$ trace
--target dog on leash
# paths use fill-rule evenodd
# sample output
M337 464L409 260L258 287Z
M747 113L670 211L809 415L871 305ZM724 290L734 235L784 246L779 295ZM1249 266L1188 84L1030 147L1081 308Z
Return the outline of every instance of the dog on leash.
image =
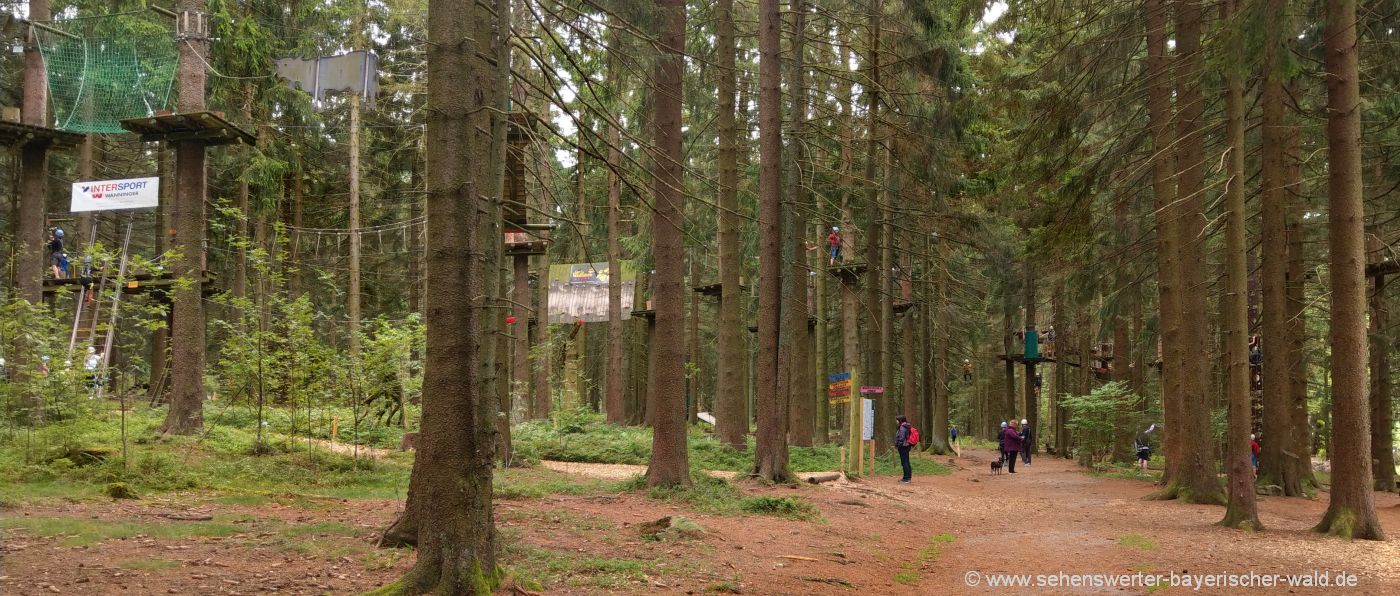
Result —
M998 475L1001 473L1003 465L1003 461L1000 459L992 461L990 464L991 470L992 475Z

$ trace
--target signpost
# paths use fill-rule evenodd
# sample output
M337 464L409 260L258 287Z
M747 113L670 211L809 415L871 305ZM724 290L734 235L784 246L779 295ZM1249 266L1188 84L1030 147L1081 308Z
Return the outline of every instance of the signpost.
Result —
M883 395L885 387L881 386L860 386L860 392L862 399L862 443L860 457L863 465L866 448L868 443L870 456L870 468L872 475L875 470L875 432L876 427L875 420L875 398L865 398L866 395Z
M842 404L850 402L851 385L850 376L850 372L829 375L829 404Z

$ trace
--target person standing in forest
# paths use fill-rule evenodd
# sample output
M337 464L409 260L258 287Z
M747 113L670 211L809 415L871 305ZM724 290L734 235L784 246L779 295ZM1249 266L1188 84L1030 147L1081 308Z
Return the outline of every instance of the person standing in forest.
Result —
M1004 435L1008 427L1008 423L1004 420L1002 420L997 434L998 442L999 459L1004 462L1006 458L1006 448Z
M1021 430L1020 434L1022 445L1021 455L1024 463L1028 467L1031 463L1031 448L1034 444L1031 429L1027 419L1020 420Z
M1259 464L1259 457L1261 446L1255 434L1251 434L1250 438L1251 460L1252 468L1255 477L1257 477Z
M1148 472L1148 463L1150 459L1151 453L1150 435L1155 429L1155 423L1143 432L1137 434L1134 439L1134 446L1137 457L1140 470L1143 474Z
M1015 468L1015 464L1018 457L1018 452L1022 451L1022 436L1019 429L1019 422L1013 419L1008 427L1002 429L1003 448L1005 453L1008 468L1008 472L1012 474L1016 473Z
M956 455L960 456L959 432L955 424L950 425L949 436L949 444Z
M912 468L910 460L910 452L913 446L909 440L912 427L905 416L901 415L895 417L898 424L895 436L894 443L898 450L903 474L900 483L910 483L912 478Z

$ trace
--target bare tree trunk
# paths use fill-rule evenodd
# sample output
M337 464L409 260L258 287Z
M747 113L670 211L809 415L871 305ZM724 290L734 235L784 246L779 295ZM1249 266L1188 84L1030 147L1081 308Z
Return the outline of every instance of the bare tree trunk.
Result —
M742 319L743 293L740 287L741 258L740 251L740 234L741 218L737 196L738 177L737 166L739 135L735 117L736 105L737 71L735 67L736 47L733 18L733 0L720 0L717 6L718 32L716 51L719 98L717 121L719 139L718 154L719 186L718 190L719 262L721 293L719 308L717 365L719 382L715 403L716 433L720 441L737 449L744 449L748 428L744 374L747 360Z
M1116 197L1114 204L1115 243L1118 247L1119 255L1115 260L1113 287L1117 297L1115 301L1111 320L1113 341L1112 352L1113 380L1130 384L1136 369L1129 367L1130 340L1127 316L1131 266L1128 254L1130 243L1134 240L1128 222L1129 197ZM1129 449L1135 430L1128 426L1128 416L1133 406L1123 403L1116 413L1112 454L1114 460L1121 462L1129 461L1133 456Z
M1332 465L1332 489L1328 509L1315 530L1354 539L1385 540L1374 505L1369 420L1367 409L1367 368L1364 227L1362 181L1358 38L1355 0L1333 0L1328 3L1323 37L1328 105L1327 111L1329 220L1329 269L1332 293L1330 339L1334 385L1332 430L1334 439L1329 454Z
M15 256L16 296L37 305L42 299L42 279L49 259L45 249L45 206L48 188L48 147L42 143L29 143L20 149L19 177L20 195ZM22 122L26 125L48 127L48 91L43 59L38 47L27 43L24 52L22 111ZM28 0L29 20L34 21L48 21L51 15L50 0ZM27 370L23 354L17 353L11 356L10 369L18 371Z
M487 251L487 243L501 244L500 233L492 234L492 189L495 175L491 121L498 95L490 57L499 26L483 4L430 2L427 89L433 108L427 111L427 264L435 278L426 290L427 328L421 433L403 516L385 534L386 543L402 532L417 540L418 556L415 566L399 581L383 589L390 594L448 593L482 595L498 586L502 574L496 564L497 547L491 500L497 403L490 388L488 353L493 347L486 320L494 305L487 295L498 274L494 264L471 256ZM430 522L432 531L417 532L418 525ZM440 40L467 40L461 43L444 43Z
M1181 369L1180 385L1181 418L1176 425L1183 437L1210 437L1210 345L1207 320L1206 268L1187 264L1205 263L1204 168L1202 119L1204 111L1201 83L1204 66L1204 51L1201 46L1202 8L1196 0L1175 0L1177 65L1176 69L1177 127L1178 206L1181 217L1178 223L1180 302L1180 321L1181 333L1177 364ZM1213 446L1208 441L1183 440L1180 444L1178 475L1163 494L1194 503L1225 503L1225 498L1218 479Z
M1309 376L1306 346L1307 337L1306 310L1309 305L1305 295L1308 274L1304 251L1306 230L1302 224L1302 212L1306 201L1297 192L1302 186L1301 135L1299 126L1290 126L1286 143L1288 155L1285 187L1288 191L1286 233L1289 257L1287 277L1286 300L1289 340L1285 345L1288 352L1286 369L1290 380L1287 390L1289 395L1287 406L1292 418L1290 422L1291 436L1284 439L1291 447L1284 453L1286 460L1293 468L1290 474L1298 479L1303 487L1318 487L1311 463L1311 425L1308 415L1308 396Z
M247 176L240 176L236 206L239 218L236 224L237 235L234 246L249 242L249 213L250 185ZM234 277L232 285L232 293L235 298L243 298L247 296L248 276L248 253L253 247L249 245L245 248L234 251ZM240 110L244 122L252 122L252 105L254 93L251 81L244 81L241 87L242 101ZM246 160L253 154L253 147L240 147L239 151L243 153Z
M1396 489L1393 428L1394 422L1390 377L1390 366L1389 307L1386 292L1386 276L1378 271L1375 276L1370 297L1370 369L1371 377L1370 394L1371 456L1375 463L1374 487L1376 491L1391 492ZM1373 255L1385 249L1383 244L1377 237L1371 236Z
M1167 12L1164 0L1145 0L1144 7L1147 38L1147 103L1152 139L1152 184L1156 210L1157 282L1159 297L1159 324L1162 348L1162 394L1164 426L1163 435L1166 469L1161 481L1169 488L1176 481L1181 461L1181 444L1186 438L1178 424L1181 419L1182 372L1179 358L1182 329L1180 320L1179 237L1179 209L1176 204L1175 161L1172 148L1175 141L1172 119L1170 76L1171 60L1167 53ZM1081 367L1087 366L1089 355L1086 349L1080 352ZM1081 341L1081 346L1087 348L1087 342Z
M1070 458L1068 427L1066 427L1066 410L1062 401L1068 392L1068 368L1065 363L1069 352L1068 346L1073 335L1068 334L1067 315L1064 301L1065 283L1060 281L1052 298L1052 324L1057 330L1056 349L1057 361L1055 369L1051 407L1054 419L1052 433L1058 455L1063 458ZM1086 359L1081 351L1080 366L1084 367ZM1075 334L1080 332L1077 328Z
M655 362L654 399L650 405L656 410L651 416L654 426L652 455L647 477L649 486L682 485L690 483L684 403L684 344L672 339L682 337L685 323L684 300L684 236L681 228L684 200L682 181L682 81L686 15L684 0L656 0L658 39L662 53L656 60L652 92L655 154L654 201L654 237L656 334L668 340L657 342L651 351Z
M607 335L607 357L606 384L604 402L607 421L616 424L625 424L626 416L623 402L622 333L623 328L622 311L622 272L620 258L620 229L621 189L619 171L621 164L620 133L617 122L610 117L607 128L608 157L607 186L608 195L607 236L609 275L608 299L609 317ZM609 87L618 93L615 60L610 58L608 62Z
M163 256L170 248L169 220L171 187L171 178L169 169L170 151L163 144L157 151L157 176L161 182L159 193L159 204L155 210L155 245L158 253ZM151 343L150 372L148 379L149 397L153 400L162 400L169 391L163 386L168 370L170 355L169 339L171 330L167 324L153 330Z
M792 0L791 74L789 86L792 90L791 113L791 128L792 149L788 152L791 198L787 211L791 221L792 234L788 241L792 254L787 285L791 288L784 306L792 312L783 314L788 328L784 329L790 354L789 363L789 408L788 439L793 446L809 447L813 445L816 403L821 397L813 391L811 359L812 335L809 326L809 268L806 246L809 232L807 212L814 207L807 183L806 145L805 130L808 107L805 54L806 12L805 0Z
M1302 429L1294 429L1290 403L1291 367L1296 366L1289 348L1294 336L1304 332L1289 319L1287 288L1290 281L1288 274L1289 249L1287 231L1290 198L1287 186L1288 128L1285 118L1287 95L1280 59L1287 33L1282 26L1264 48L1264 77L1262 95L1262 136L1261 265L1263 312L1262 323L1262 438L1258 480L1260 484L1281 486L1286 496L1301 496L1305 492L1293 466L1284 454L1291 449L1292 437ZM1266 0L1265 11L1277 14L1284 12L1284 0Z
M911 308L902 314L900 339L902 390L902 413L911 424L922 422L915 354L915 335L917 327L915 323L916 309ZM912 257L906 255L903 262L900 284L901 299L907 303L913 303Z
M931 346L933 373L932 377L933 423L930 444L930 451L941 454L948 452L949 428L949 391L948 374L950 345L952 341L951 326L951 308L948 297L950 278L945 268L947 261L944 254L941 240L934 240L929 265L934 286L931 309L927 315L935 322L929 326L933 329L927 336ZM973 427L965 427L965 432Z
M1032 354L1026 354L1027 359L1025 369L1024 389L1025 397L1025 415L1029 428L1023 428L1023 432L1028 432L1032 438L1029 443L1022 446L1023 450L1032 453L1038 452L1035 443L1039 436L1038 404L1036 370L1036 362L1030 359ZM1025 301L1024 305L1026 330L1027 334L1036 329L1036 298L1035 289L1036 285L1035 266L1032 260L1028 258L1026 262L1026 286L1024 290Z
M1227 146L1226 165L1228 178L1225 196L1225 257L1227 277L1222 316L1225 336L1225 391L1228 404L1228 422L1226 455L1228 506L1220 525L1253 531L1262 528L1257 511L1253 467L1250 460L1251 401L1249 351L1248 276L1244 182L1245 176L1245 112L1243 75L1237 70L1226 70L1226 128ZM1226 0L1222 7L1222 14L1226 21L1236 20L1239 0ZM1241 25L1227 23L1227 28Z
M759 121L760 168L759 187L759 258L758 355L756 367L758 421L756 435L757 441L753 474L772 482L789 481L787 434L787 396L783 392L780 335L783 325L783 218L781 200L782 175L780 38L781 22L777 0L759 0L759 48L760 52ZM788 280L790 292L792 280Z
M865 318L862 322L864 333L864 383L871 386L880 386L886 381L882 378L884 345L882 332L884 310L881 304L887 299L881 294L884 287L882 271L882 212L880 201L879 163L881 158L880 119L881 102L880 43L880 28L883 0L871 0L868 5L869 55L865 61L868 124L867 128L864 190L867 215L865 255L865 303L862 310ZM859 402L858 387L853 390L853 402ZM881 413L878 404L885 400L877 400L877 416ZM877 447L882 446L881 439L877 434Z
M201 279L204 268L206 171L205 162L205 147L202 141L180 141L175 144L175 172L176 180L174 248L180 255L173 267L175 275L185 282L173 290L172 361L172 390L169 409L161 430L162 434L192 434L202 429L203 415L206 332ZM204 89L206 74L202 56L207 54L209 43L205 0L181 0L175 7L180 16L177 34L183 36L184 43L180 45L176 81L179 111L187 113L201 111L205 108Z

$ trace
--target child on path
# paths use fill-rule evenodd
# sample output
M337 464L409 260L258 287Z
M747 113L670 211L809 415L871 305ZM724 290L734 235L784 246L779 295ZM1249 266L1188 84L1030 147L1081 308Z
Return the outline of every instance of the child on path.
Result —
M1261 448L1260 443L1259 443L1255 434L1251 434L1250 438L1251 450L1251 462L1254 475L1257 479L1257 472L1259 464L1259 460L1258 459Z
M950 447L956 455L960 456L960 449L958 429L957 429L956 425L951 425L949 433L950 437Z
M1031 454L1032 446L1034 445L1030 426L1027 419L1020 420L1021 430L1020 434L1023 448L1021 452L1023 463L1028 467L1031 463Z
M1151 451L1149 434L1155 430L1155 423L1145 431L1137 435L1134 440L1134 446L1138 460L1140 470L1143 474L1148 472L1148 463L1150 459Z

